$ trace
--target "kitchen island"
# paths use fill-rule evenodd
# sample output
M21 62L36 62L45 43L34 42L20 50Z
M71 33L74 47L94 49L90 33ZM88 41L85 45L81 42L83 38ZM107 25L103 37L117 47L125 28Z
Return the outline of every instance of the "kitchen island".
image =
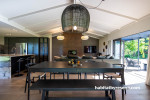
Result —
M10 79L14 73L15 74L17 72L19 63L17 62L20 58L24 58L24 60L21 65L21 70L24 70L25 69L25 65L27 62L25 59L31 56L35 56L31 54L29 55L15 54L17 55L13 54L0 54L0 79Z

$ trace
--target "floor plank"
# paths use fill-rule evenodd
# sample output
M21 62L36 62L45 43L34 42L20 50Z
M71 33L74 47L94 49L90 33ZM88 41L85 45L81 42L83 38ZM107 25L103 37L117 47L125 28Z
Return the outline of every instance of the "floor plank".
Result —
M145 72L139 71L133 71L127 70L126 69L125 74L126 85L131 86L135 86L140 87L140 90L127 90L127 94L125 96L125 100L150 100L150 87L145 85ZM25 79L26 74L23 75L25 76L18 77L14 77L11 79L0 79L0 100L27 100L27 93L24 93L24 89ZM57 92L53 91L54 92L50 92L50 97L100 97L104 96L104 92L100 91L68 91L64 92L58 91ZM41 94L39 94L39 91L31 91L31 100L41 100ZM121 91L119 90L117 90L116 95L117 100L121 100ZM77 75L71 75L70 78L72 79L76 79L78 78ZM88 79L93 79L94 77L94 75L90 74L92 75L88 75ZM62 78L62 75L56 75L57 80L58 79ZM33 76L36 76L37 74L38 73L34 73ZM96 76L96 80L97 79L100 77ZM47 77L49 77L49 74L47 74ZM139 74L139 75L136 74L140 73ZM84 76L81 77L84 78ZM101 77L102 79L102 74ZM140 74L140 78L139 76ZM141 74L142 73L144 74Z

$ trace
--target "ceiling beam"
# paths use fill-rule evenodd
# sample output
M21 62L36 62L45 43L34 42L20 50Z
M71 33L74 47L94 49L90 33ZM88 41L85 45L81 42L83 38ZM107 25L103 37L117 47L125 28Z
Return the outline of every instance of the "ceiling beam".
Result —
M54 37L62 34L62 32L57 33L53 34L52 33L52 37Z
M121 14L110 11L104 9L98 8L94 8L99 11L100 11L114 15L126 18L131 20L138 21L138 19L128 16ZM86 4L87 7L92 8L93 8L93 6L87 5Z
M8 18L4 17L0 15L0 21L11 26L16 28L20 30L30 34L34 36L38 37L40 36L36 34L32 31L28 29L27 29L24 27L13 21L9 21Z
M84 33L83 35L86 35L93 38L99 39L99 37L93 36L94 35Z
M103 37L103 35L91 32L86 32L86 34L93 34L94 35Z
M98 31L105 34L109 34L110 32L99 29L98 29L94 27L90 26L90 29L93 30Z
M96 39L100 39L100 38L89 35L89 37L96 38Z
M52 35L52 37L58 36L59 35L63 33L61 32L57 32L59 33L47 33L41 34L41 36L45 36Z
M71 5L70 1L69 3L64 4L52 7L40 10L28 13L17 16L7 19L10 20L14 20L19 18L24 17L35 14L47 11L58 8L69 5L70 3Z
M35 32L35 33L39 33L44 32L57 28L62 27L59 25L51 28L47 28L40 31Z

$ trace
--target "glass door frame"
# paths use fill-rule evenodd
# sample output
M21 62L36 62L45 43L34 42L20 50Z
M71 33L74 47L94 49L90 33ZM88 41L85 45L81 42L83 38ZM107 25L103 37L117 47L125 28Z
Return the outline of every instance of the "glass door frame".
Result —
M113 55L115 58L115 41L119 41L120 43L120 54L119 52L120 56L119 54L119 59L121 59L121 38L113 40Z

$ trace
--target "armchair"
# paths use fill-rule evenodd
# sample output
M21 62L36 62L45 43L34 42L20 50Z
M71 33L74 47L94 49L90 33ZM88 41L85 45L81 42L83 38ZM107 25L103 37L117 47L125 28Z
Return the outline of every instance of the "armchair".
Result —
M127 58L126 57L127 67L139 67L141 66L139 64L142 64L141 63L140 61L139 63L138 65L138 62L138 61L133 60L129 58Z

